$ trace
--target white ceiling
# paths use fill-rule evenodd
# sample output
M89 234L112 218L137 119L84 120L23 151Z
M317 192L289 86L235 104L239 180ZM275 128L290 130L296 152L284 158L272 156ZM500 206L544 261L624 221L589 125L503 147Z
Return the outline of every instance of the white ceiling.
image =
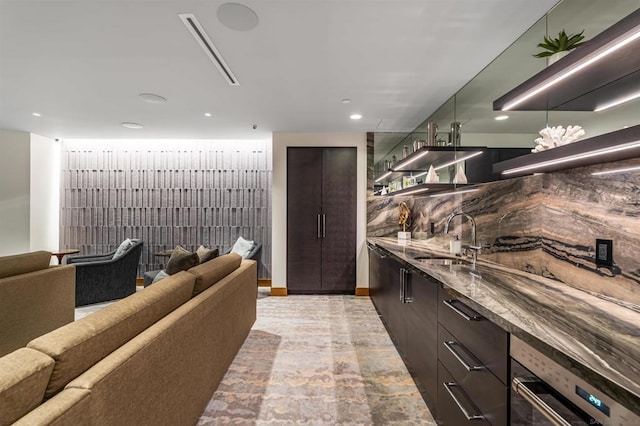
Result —
M332 0L268 0L240 2L254 10L260 21L252 31L237 31L226 27L217 19L217 9L225 1L83 0L0 0L0 127L62 138L269 138L272 131L305 132L411 131L555 4L557 0ZM194 13L239 81L241 86L229 86L178 18L179 13ZM166 104L148 104L137 98L139 93L153 93L169 99ZM119 124L126 121L144 124L143 130L124 129ZM364 116L359 122L348 119L356 111ZM343 98L352 98L352 104L341 104Z

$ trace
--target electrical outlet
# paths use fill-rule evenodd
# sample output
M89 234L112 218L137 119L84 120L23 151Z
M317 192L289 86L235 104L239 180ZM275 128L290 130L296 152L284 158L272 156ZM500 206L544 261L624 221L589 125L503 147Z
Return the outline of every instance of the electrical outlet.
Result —
M596 251L595 262L597 266L613 266L613 261L612 257L613 253L613 241L605 239L596 239Z

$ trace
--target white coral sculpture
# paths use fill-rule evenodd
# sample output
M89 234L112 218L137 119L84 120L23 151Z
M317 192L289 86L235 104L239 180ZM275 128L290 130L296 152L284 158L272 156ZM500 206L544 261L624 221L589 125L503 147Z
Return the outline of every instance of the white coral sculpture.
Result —
M542 137L535 139L537 145L531 152L539 152L574 142L583 137L586 133L581 126L569 126L565 129L562 125L555 127L546 127L539 132Z

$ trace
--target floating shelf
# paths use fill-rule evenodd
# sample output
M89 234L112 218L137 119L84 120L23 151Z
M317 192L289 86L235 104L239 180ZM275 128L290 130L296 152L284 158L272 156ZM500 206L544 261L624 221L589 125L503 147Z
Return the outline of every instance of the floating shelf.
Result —
M464 186L468 186L465 184L441 183L423 183L425 184L420 184L400 190L389 193L383 196L398 196L419 195L423 195L450 190L451 191Z
M517 111L593 111L597 108L640 90L640 37L587 66L572 75L554 84L552 88L544 90L511 108L505 109ZM493 110L504 110L510 103L545 84L557 77L578 67L595 57L609 45L613 44L615 40L640 30L640 8L620 21L613 25L520 85L493 102Z
M536 173L550 172L590 165L640 157L640 124L628 128L594 137L537 153L530 154L493 164L493 173L500 173L503 178L513 177Z
M447 166L455 162L464 161L464 158L470 158L473 154L486 153L487 147L463 147L425 147L411 154L405 158L397 162L395 167L384 172L379 173L374 180L375 185L385 185L404 176L409 176L426 172L432 164L435 169ZM381 179L387 173L391 174Z

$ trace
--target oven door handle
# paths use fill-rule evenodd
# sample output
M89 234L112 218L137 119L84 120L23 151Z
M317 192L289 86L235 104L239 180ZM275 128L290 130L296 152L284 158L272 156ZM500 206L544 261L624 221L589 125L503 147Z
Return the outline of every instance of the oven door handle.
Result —
M514 391L528 402L539 412L556 426L571 426L571 424L555 411L541 399L530 389L525 385L528 383L535 383L531 379L519 377L514 377L512 381L512 387Z

